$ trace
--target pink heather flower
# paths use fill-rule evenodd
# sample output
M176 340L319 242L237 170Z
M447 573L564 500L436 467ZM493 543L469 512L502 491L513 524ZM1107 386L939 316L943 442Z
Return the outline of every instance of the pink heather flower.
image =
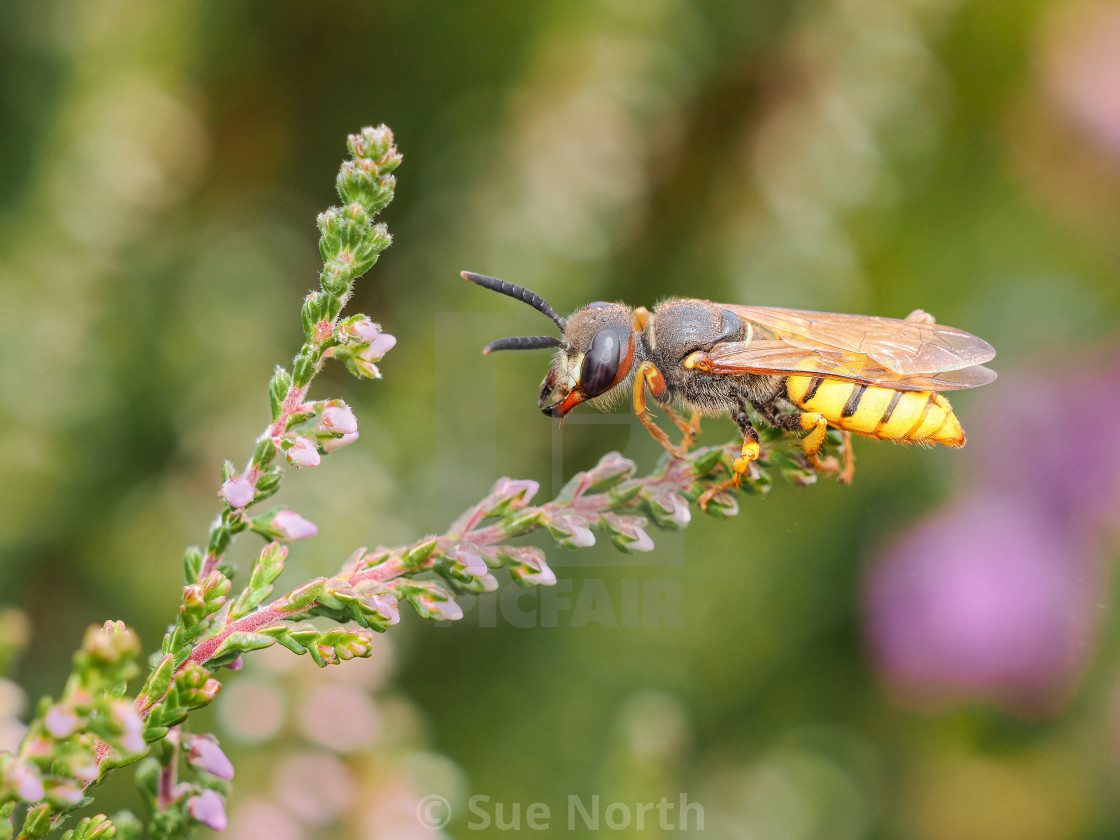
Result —
M8 774L9 779L14 785L21 799L28 802L35 802L42 799L45 793L42 781L33 768L22 763L14 763L10 766Z
M516 568L514 572L519 578L527 583L548 586L554 585L557 581L555 574L551 568L544 562L540 561L535 568L528 564Z
M49 710L44 718L44 725L51 736L57 739L65 738L76 730L80 721L73 711L56 705Z
M379 613L388 625L396 625L400 620L400 616L398 604L398 599L393 595L389 593L384 593L372 596L369 600L370 605Z
M191 817L214 831L224 831L227 825L227 819L224 800L218 793L212 790L201 790L198 795L191 797L187 804L187 810Z
M1073 16L1067 15L1055 29L1060 34L1051 50L1047 80L1054 98L1083 131L1115 155L1120 154L1120 95L1117 88L1120 83L1120 13L1110 4L1084 6L1069 4L1077 10Z
M240 509L252 502L255 494L255 490L251 482L243 477L238 476L229 479L223 484L220 490L221 497L233 508Z
M576 548L590 547L596 543L596 537L590 529L588 520L580 514L557 514L552 519L552 526L566 536L566 539L561 539L562 544Z
M642 551L640 552L652 551L655 547L651 537L642 527L635 526L636 536L635 541L628 544L629 550L634 551Z
M314 467L320 464L321 458L315 442L308 437L298 436L291 447L287 449L286 456L290 463L298 467Z
M394 347L397 342L395 336L385 333L380 333L369 343L368 347L361 352L361 357L367 361L374 362L378 361L382 358Z
M244 666L244 662L242 656L239 655L232 661L225 666L228 669L232 671L240 671Z
M359 433L355 431L350 433L345 434L338 438L330 437L323 438L320 442L321 448L328 452L332 452L349 444L355 441L359 438Z
M323 412L321 422L321 427L324 431L348 434L357 432L357 420L350 408L344 403L340 403L328 405Z
M959 698L988 700L1025 714L1052 712L1061 706L1080 677L1093 647L1095 628L1093 605L1099 598L1093 550L1020 500L979 492L926 519L886 549L865 580L865 607L868 641L880 675L903 699L920 706L938 706Z
M286 510L276 513L271 522L272 527L281 533L283 539L292 540L306 539L316 536L318 532L317 526L294 511Z
M623 537L626 543L624 548L629 551L642 552L653 550L654 544L649 535L639 523L639 519L635 517L623 516L607 513L603 517L611 529Z
M667 510L671 508L672 512L669 514L668 519L680 527L684 527L690 522L691 516L689 507L686 501L679 495L675 493L669 493L655 500Z
M212 736L195 736L190 743L190 749L187 760L194 767L204 772L222 779L232 779L234 775L234 767Z
M452 599L438 600L431 595L423 594L416 596L419 602L432 613L433 618L440 620L457 620L463 618L463 609Z
M146 744L143 735L144 725L132 704L126 701L118 701L112 704L111 713L112 718L121 729L120 742L122 749L131 754L140 753L145 750Z
M376 324L368 317L349 326L349 330L350 334L365 343L371 343L382 334L380 325Z
M84 764L73 764L70 769L76 779L83 782L91 782L96 780L100 774L100 769L94 760Z
M456 545L449 551L449 555L454 562L462 566L469 575L477 577L487 574L489 569L477 546L467 541Z
M510 506L514 509L527 506L539 490L539 483L532 480L517 480L506 477L499 480L495 485L492 494L501 499L521 496Z
M56 802L60 802L71 807L75 806L83 799L83 794L81 790L78 786L68 783L61 783L50 786L43 794Z

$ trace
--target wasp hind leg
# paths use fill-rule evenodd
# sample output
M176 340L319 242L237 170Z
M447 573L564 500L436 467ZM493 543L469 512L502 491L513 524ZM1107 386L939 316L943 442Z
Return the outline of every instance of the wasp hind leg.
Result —
M732 417L739 426L744 439L740 457L736 458L732 465L734 474L730 479L705 491L699 498L698 502L701 508L705 510L712 498L728 489L738 489L743 477L749 473L751 463L758 460L760 456L759 436L754 428L748 413L744 407L740 406L731 412Z
M806 433L801 440L801 447L810 466L818 472L837 473L837 480L842 483L851 483L854 473L854 459L850 432L842 430L843 467L834 457L823 458L818 456L826 438L828 424L823 415L818 412L803 411L794 406L791 413L779 414L775 406L770 403L755 406L766 420L773 425L788 431Z

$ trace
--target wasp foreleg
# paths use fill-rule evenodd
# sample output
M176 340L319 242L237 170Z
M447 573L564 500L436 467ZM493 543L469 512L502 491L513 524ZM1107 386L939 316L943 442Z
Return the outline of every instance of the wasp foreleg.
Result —
M683 435L681 443L678 448L681 455L686 453L700 433L700 413L695 411L691 414L691 418L688 422L669 405L665 405L664 408L667 414Z
M668 387L660 372L652 362L646 361L640 365L635 378L633 394L633 408L636 415L651 436L671 454L675 457L682 457L687 446L682 442L682 447L674 446L665 432L655 423L650 415L645 393L647 386L656 399L668 394ZM670 415L676 422L676 418L670 411Z

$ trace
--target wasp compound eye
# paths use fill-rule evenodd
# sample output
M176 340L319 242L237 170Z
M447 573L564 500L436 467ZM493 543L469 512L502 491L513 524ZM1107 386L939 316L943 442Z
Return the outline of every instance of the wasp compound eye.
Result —
M613 329L604 329L597 333L585 355L580 376L580 385L587 397L595 397L605 392L615 380L619 366L621 343L618 335Z

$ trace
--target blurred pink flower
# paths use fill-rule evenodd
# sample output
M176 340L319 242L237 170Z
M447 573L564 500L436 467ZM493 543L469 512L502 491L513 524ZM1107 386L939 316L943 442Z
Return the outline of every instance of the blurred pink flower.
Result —
M370 748L381 734L381 717L371 698L362 689L344 684L329 683L316 686L310 689L298 712L301 728L309 740L338 753L359 752Z
M1081 433L1069 428L1069 410L1091 392L1095 416L1110 417L1120 413L1120 366L1113 357L1067 361L1051 375L1006 376L987 393L988 403L969 428L972 477L964 482L970 491L896 540L869 569L864 590L868 642L884 681L910 702L925 705L966 698L995 702L1022 714L1042 714L1056 712L1080 679L1094 646L1097 629L1096 607L1104 585L1103 541L1106 529L1116 527L1115 511L1120 504L1120 436ZM1072 377L1065 371L1086 371Z
M52 737L60 739L69 736L79 726L79 720L76 714L71 710L55 704L47 713L44 718L44 726Z
M15 788L21 799L27 802L36 802L44 797L44 788L43 783L38 774L32 767L18 761L13 761L8 765L7 772L8 779Z
M238 476L225 481L220 490L220 494L231 507L240 509L252 502L256 491L253 486L247 479Z
M271 523L274 528L282 534L284 539L291 540L297 540L310 538L316 536L318 532L317 526L294 511L284 510L277 513L273 518Z
M309 752L287 758L278 768L274 784L276 798L283 802L286 808L304 822L315 825L327 824L340 816L354 800L355 784L351 773L340 759L330 754Z
M905 697L919 703L968 696L989 700L1025 712L1044 711L1062 698L1079 677L1092 644L1094 592L1085 550L1048 522L1009 501L986 495L965 497L949 509L930 517L889 548L870 572L865 594L869 641L886 682Z
M143 736L144 726L133 704L124 700L113 702L111 709L111 717L121 730L120 741L121 747L129 753L142 753L146 748L146 743Z
M1114 155L1120 156L1120 9L1113 5L1084 5L1064 11L1064 25L1053 28L1062 34L1051 54L1048 70L1050 88L1056 101L1083 130Z
M213 776L224 779L232 779L234 775L234 769L232 764L221 749L213 736L201 736L191 738L187 761L194 767Z
M227 822L224 799L214 790L204 790L188 800L187 809L190 816L212 830L217 831L222 831L226 828Z
M304 833L298 822L278 805L267 800L252 799L239 806L232 816L227 836L231 840L259 840L263 838L270 840L304 840Z

